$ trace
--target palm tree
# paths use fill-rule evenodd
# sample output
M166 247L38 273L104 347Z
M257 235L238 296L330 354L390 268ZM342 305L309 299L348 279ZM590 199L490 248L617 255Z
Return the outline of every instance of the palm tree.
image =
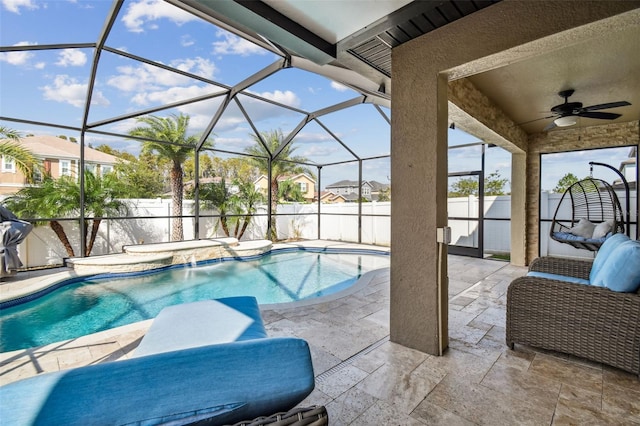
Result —
M200 207L206 209L218 209L220 216L220 225L224 233L227 237L232 236L240 240L250 224L257 209L258 205L264 202L264 196L255 186L250 180L235 180L234 184L238 189L238 193L232 194L227 187L224 179L218 183L203 184L199 191Z
M19 132L3 126L0 126L0 158L4 157L5 158L14 161L18 170L25 176L27 182L31 182L33 178L33 171L34 167L38 167L38 161L34 155L27 149L21 146L18 142L20 138Z
M74 177L64 176L58 179L54 179L49 176L45 176L42 183L38 186L27 187L23 188L13 196L5 200L8 209L20 217L39 218L55 218L47 221L35 221L35 227L48 223L51 228L63 245L70 258L76 255L72 245L61 222L57 218L61 218L78 216L80 211L80 186ZM85 198L85 216L92 216L93 220L85 220L83 224L85 240L84 242L85 252L88 256L92 251L99 227L103 217L126 211L124 203L117 199L116 177L113 173L101 178L85 170L85 186L84 190ZM87 232L91 222L91 233Z
M142 153L154 153L171 162L170 177L172 200L172 214L174 218L172 222L171 241L180 241L184 238L182 218L183 184L183 163L195 153L195 147L199 139L196 135L187 136L187 132L190 116L181 114L177 115L173 114L165 118L151 115L138 118L138 122L144 124L129 131L129 135L151 140L143 141ZM212 146L211 141L204 146Z
M256 188L254 183L250 181L236 181L239 191L234 197L236 201L233 205L237 207L237 213L245 216L237 218L234 234L239 241L241 239L252 220L253 216L257 210L257 207L264 202L264 195ZM242 221L242 226L239 225Z
M227 214L228 210L232 209L232 197L223 178L221 182L217 183L215 182L201 185L199 192L199 199L201 208L213 210L213 209L217 209L220 215L220 224L226 237L230 236Z
M309 161L305 158L292 155L296 148L289 144L282 149L277 158L273 158L273 154L280 148L284 139L280 129L266 132L261 134L266 146L261 141L257 135L254 135L255 144L245 149L245 152L253 156L251 161L266 175L268 176L269 165L271 165L271 180L269 184L271 196L271 212L270 223L267 238L273 241L277 240L276 218L275 214L277 207L279 191L279 179L284 175L306 172L312 174L307 168L294 163L301 163Z

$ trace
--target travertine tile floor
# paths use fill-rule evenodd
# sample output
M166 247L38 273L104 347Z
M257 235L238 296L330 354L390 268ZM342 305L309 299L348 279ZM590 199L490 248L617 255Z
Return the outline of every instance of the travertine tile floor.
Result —
M363 288L350 295L329 302L301 307L263 310L263 315L270 335L296 335L310 342L316 375L316 389L301 405L324 404L329 412L331 425L522 425L640 424L640 382L636 376L595 363L517 345L515 351L509 350L504 342L505 302L506 289L513 278L524 274L526 269L512 266L505 262L449 256L449 348L443 357L432 356L389 342L389 270L382 270ZM149 325L148 321L64 343L32 350L0 354L0 383L6 383L42 372L125 358L135 348Z

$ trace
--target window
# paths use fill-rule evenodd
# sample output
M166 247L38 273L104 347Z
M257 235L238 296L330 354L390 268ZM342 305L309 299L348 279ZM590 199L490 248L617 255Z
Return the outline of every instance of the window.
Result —
M71 176L71 162L68 160L60 160L60 176Z
M43 179L43 177L42 172L40 168L34 167L33 170L33 181L37 183L41 183Z
M305 182L299 182L298 185L301 191L301 192L306 193L308 190L308 184Z
M95 177L96 174L96 164L85 164L85 171L91 172Z
M370 195L371 191L371 188L367 186L363 186L363 190L362 191L363 195Z
M15 165L15 161L6 156L2 156L2 172L11 173L15 173L16 170Z
M113 171L113 167L112 166L102 165L101 168L101 175L104 176L107 174L111 173Z

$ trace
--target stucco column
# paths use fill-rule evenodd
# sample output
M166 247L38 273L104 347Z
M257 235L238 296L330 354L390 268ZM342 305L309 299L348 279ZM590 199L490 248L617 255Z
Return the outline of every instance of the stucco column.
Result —
M390 335L391 341L432 354L439 354L441 346L438 337L443 339L441 348L447 347L447 248L436 243L436 228L446 226L447 220L447 78L433 73L425 73L421 67L407 67L394 71L394 96L392 100L392 157L391 172L393 177L394 201L391 205L392 220L391 225L391 280ZM394 108L396 99L403 103L402 108Z

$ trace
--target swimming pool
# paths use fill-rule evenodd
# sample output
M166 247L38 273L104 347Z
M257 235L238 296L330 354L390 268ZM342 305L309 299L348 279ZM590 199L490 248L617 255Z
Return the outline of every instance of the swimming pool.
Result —
M155 317L166 306L214 298L244 295L254 295L260 304L285 303L331 294L350 287L365 272L389 266L389 258L381 253L367 252L331 253L306 250L281 251L245 259L218 261L194 267L173 267L157 272L115 277L105 274L81 280L74 279L52 292L34 300L3 309L0 315L0 352L29 348L78 337Z

